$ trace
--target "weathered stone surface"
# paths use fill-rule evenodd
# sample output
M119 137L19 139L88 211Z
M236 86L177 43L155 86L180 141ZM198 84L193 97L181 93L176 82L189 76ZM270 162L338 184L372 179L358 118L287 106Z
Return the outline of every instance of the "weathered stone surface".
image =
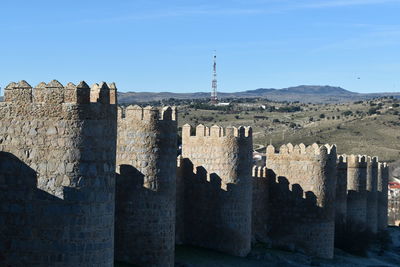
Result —
M366 224L367 222L367 228L373 233L377 233L378 229L378 196L377 192L378 178L378 159L375 157L368 157L367 162L367 181L366 185L367 195L367 216L366 214L367 219Z
M337 171L336 192L336 196L335 201L336 205L335 216L335 224L336 228L341 228L345 225L347 216L347 159L346 155L339 155L337 162Z
M302 144L297 146L289 144L281 146L279 153L275 153L275 149L272 145L267 147L267 157L266 164L270 190L269 221L270 235L273 245L284 246L290 249L302 250L311 255L326 258L332 258L334 251L334 223L336 184L336 146L325 145L320 147L316 144L307 147Z
M0 102L0 234L0 266L113 266L114 195L116 123L116 106L108 103L91 103L81 104L81 99L69 102L64 101L67 91L57 80L46 84L42 83L33 89L25 82L15 83L6 90L5 102ZM101 131L93 132L86 130L91 124L100 126ZM96 155L92 158L86 157L85 149ZM107 165L109 169L103 169L102 165Z
M378 231L381 231L386 229L388 224L388 192L389 172L389 168L387 164L388 163L379 163L378 166L378 183L377 187L378 195Z
M177 219L177 228L180 234L178 238L182 243L204 247L239 256L246 256L250 250L251 242L251 204L252 200L251 177L252 149L252 135L250 127L230 127L223 129L218 126L208 128L202 125L197 126L195 135L191 137L191 129L190 125L184 125L182 132L182 159L180 163L179 173L182 177L177 178L180 183L178 187L180 192L177 214L183 217Z
M347 155L347 163L348 167L347 176L347 223L357 224L361 228L367 228L367 193L366 189L367 177L367 157L358 155Z
M175 228L175 209L177 133L176 108L166 107L160 112L158 109L150 107L142 108L138 106L130 106L125 109L119 109L118 120L117 163L119 170L117 176L116 211L116 259L140 266L174 266Z

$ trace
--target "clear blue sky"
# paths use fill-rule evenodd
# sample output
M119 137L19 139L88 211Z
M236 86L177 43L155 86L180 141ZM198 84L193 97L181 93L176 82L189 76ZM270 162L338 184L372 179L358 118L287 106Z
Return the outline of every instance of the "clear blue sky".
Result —
M4 87L8 82L24 79L33 85L56 78L62 82L85 80L89 83L101 81L115 81L120 91L169 91L182 92L209 91L211 86L212 52L217 49L219 91L236 91L260 88L280 88L302 84L333 85L360 92L400 91L400 0L208 0L199 1L125 0L106 1L100 0L70 1L54 0L0 0L0 86Z

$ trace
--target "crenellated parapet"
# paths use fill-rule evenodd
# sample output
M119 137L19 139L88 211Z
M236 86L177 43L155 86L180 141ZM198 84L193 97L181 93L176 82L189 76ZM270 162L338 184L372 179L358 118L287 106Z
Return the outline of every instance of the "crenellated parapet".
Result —
M154 107L150 106L143 107L136 105L132 105L125 107L121 107L123 106L118 107L118 119L124 121L145 121L149 122L164 121L177 121L177 108L175 107L168 106L161 108Z
M248 127L241 126L237 128L235 127L228 127L224 128L217 125L214 125L210 127L207 127L201 124L196 126L194 134L192 136L192 128L189 124L185 124L182 128L182 138L206 138L229 137L236 137L245 140L252 137L252 129L250 126Z
M107 83L103 82L99 84L94 84L91 88L83 81L76 85L70 82L64 86L59 81L55 80L50 81L49 83L41 82L36 86L32 88L33 87L23 80L17 83L12 82L4 89L4 102L31 103L56 104L67 103L86 104L91 103L116 104L116 87L114 83L107 85Z
M347 162L348 168L366 168L367 166L367 161L368 157L365 155L353 155L353 154L347 156Z
M270 184L270 215L269 220L272 234L280 231L280 236L271 235L272 243L281 246L293 247L303 250L312 255L327 258L333 258L334 240L335 207L337 160L336 145L322 145L314 144L307 146L303 144L294 145L290 144L281 146L278 152L272 144L266 147L266 163Z
M293 159L304 160L311 160L317 158L315 157L320 157L328 159L332 161L336 159L336 145L330 145L328 144L320 146L315 143L306 147L303 143L294 146L290 143L286 145L285 144L281 146L277 152L273 145L268 145L266 150L267 158L271 159L275 158L283 160L288 159L295 160Z

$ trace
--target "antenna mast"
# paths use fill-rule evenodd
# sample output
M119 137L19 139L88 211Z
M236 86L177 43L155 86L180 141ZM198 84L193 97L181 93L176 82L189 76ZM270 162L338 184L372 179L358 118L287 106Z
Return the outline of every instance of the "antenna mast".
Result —
M216 52L214 49L213 64L213 72L212 87L211 98L211 102L212 104L216 104L218 103L217 92L217 80L216 63Z

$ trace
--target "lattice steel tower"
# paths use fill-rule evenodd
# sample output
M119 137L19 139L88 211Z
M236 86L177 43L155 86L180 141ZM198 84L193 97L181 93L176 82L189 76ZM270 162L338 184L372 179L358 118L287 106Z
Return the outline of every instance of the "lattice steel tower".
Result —
M214 50L213 63L213 72L212 87L211 98L211 102L212 104L216 104L218 103L217 92L217 80L216 63L216 53Z

